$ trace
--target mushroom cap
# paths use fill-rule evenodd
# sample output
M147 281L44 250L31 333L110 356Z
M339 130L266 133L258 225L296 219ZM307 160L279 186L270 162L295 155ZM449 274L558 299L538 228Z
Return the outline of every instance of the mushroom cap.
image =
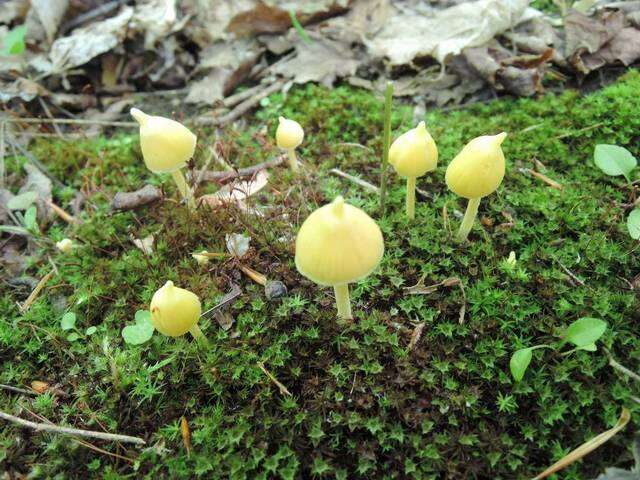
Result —
M303 222L296 239L295 264L300 273L319 285L332 286L354 282L367 276L379 265L384 252L384 247L382 233L376 222L363 211L345 202L340 195L331 203L323 206L315 211Z
M155 292L152 298L150 306L152 324L161 333L168 336L175 337L183 335L189 331L198 321L201 314L201 304L197 295L185 289L175 287L172 281L167 281L165 285Z
M55 243L56 247L60 252L64 253L68 253L74 248L74 244L72 240L68 238L65 238Z
M133 108L130 113L140 125L140 143L145 164L153 173L163 173L175 171L183 167L194 154L197 138L192 132L179 122L164 117L147 115L139 109Z
M276 131L276 142L279 148L288 150L297 148L302 143L304 136L304 132L300 124L293 120L287 119L281 116L279 119L279 124Z
M419 177L436 168L438 159L438 151L435 142L427 130L424 122L422 120L417 127L408 131L396 139L392 144L389 151L389 162L400 176L413 178Z
M501 146L507 134L503 132L493 136L480 136L470 141L451 162L447 169L445 179L449 189L458 195L467 199L484 197L494 192L502 182L505 172L505 158Z

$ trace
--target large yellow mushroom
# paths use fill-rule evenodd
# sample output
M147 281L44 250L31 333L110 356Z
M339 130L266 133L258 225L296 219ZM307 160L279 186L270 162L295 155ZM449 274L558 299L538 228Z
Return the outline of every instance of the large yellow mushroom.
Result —
M181 336L188 332L197 340L205 338L197 323L201 315L201 304L198 296L188 290L176 287L172 281L167 281L165 285L155 292L152 298L150 308L152 325L161 333L168 336L175 337Z
M382 233L376 222L363 211L345 202L340 195L333 202L314 211L304 222L297 236L296 243L295 263L299 272L317 284L324 286L333 286L335 294L338 316L343 319L352 319L348 284L367 277L380 264L384 251L384 247Z
M389 152L389 162L394 168L399 175L407 179L406 200L406 210L407 216L412 220L415 216L415 200L416 178L422 176L428 172L433 170L437 167L438 155L437 147L433 139L427 130L423 120L417 127L408 131L396 139L391 146Z
M276 132L276 142L279 148L287 151L289 159L290 168L293 173L297 173L299 168L295 150L302 142L304 138L304 132L300 124L293 120L287 119L281 116L279 119L279 123Z
M149 115L134 107L130 112L140 126L140 141L143 158L148 169L155 173L171 173L181 194L186 201L190 209L194 210L196 206L191 189L187 183L181 169L194 154L197 138L192 132L179 122L163 117Z
M505 159L501 146L507 134L503 132L493 136L480 136L470 141L452 161L447 168L445 179L449 189L458 195L468 199L468 205L457 236L460 241L466 240L476 217L481 198L490 195L501 185L505 172Z

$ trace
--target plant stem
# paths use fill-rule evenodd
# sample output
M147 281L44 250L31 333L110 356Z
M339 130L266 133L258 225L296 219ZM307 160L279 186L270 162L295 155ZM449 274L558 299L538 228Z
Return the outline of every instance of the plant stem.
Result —
M415 200L416 178L414 177L407 177L406 198L406 214L412 221L415 217Z
M189 332L193 337L196 341L205 343L207 342L207 338L206 337L201 330L197 323L196 322L189 330Z
M387 171L389 153L391 132L391 112L393 91L394 89L392 83L388 81L385 92L384 117L383 144L382 161L380 179L380 205L382 216L385 212L386 191Z
M288 152L289 163L291 170L294 174L297 174L299 170L299 167L296 154L294 149L289 149Z
M471 230L477 214L481 198L473 198L469 199L466 211L462 222L459 230L457 236L458 241L463 242L467 239L468 235Z
M344 284L340 285L335 285L334 289L338 314L339 317L346 320L354 318L352 316L350 300L348 284Z
M188 185L182 172L180 169L179 169L171 173L171 174L182 196L187 202L187 204L190 210L195 211L196 207L195 201L193 195L193 193Z

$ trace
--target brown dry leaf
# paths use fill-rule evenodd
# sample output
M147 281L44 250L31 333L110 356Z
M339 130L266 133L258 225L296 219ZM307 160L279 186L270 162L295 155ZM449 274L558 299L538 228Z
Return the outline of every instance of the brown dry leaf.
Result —
M245 181L237 181L226 185L221 188L216 193L200 196L199 201L214 207L218 207L230 203L236 203L244 201L247 198L256 193L266 186L268 182L269 175L267 171L263 170L256 174L255 178Z
M607 65L614 64L619 61L626 66L628 66L640 58L640 30L630 27L623 29L610 41L594 54L585 55L582 59L582 63L587 71L592 71Z
M145 39L144 43L147 50L152 49L158 40L171 33L177 21L177 11L176 0L145 0L137 4L135 13L132 19L132 25L145 32Z
M229 313L222 311L214 311L214 316L217 322L221 328L225 331L230 330L234 322L234 318Z
M408 350L411 351L413 350L420 339L422 335L422 333L426 325L426 323L422 322L415 326L411 336L410 341L407 347Z
M353 76L361 62L356 57L349 45L313 35L312 43L300 41L296 44L296 56L284 63L276 63L272 69L273 72L292 79L296 83L319 82L331 88L337 77Z
M131 234L130 238L133 244L138 248L146 255L151 255L154 250L153 246L154 242L154 236L150 235L142 239L135 238Z
M572 57L583 52L592 53L596 52L621 31L625 24L624 14L619 11L603 11L594 16L590 17L575 10L571 10L564 19L566 40L565 51L566 57Z
M8 0L3 2L2 3L2 8L0 8L0 24L6 24L8 25L14 22L21 22L26 16L30 6L30 0Z
M181 419L181 434L184 445L188 456L190 456L191 450L191 434L189 426L186 417L182 416Z
M26 78L21 77L10 83L0 82L0 102L8 102L14 98L19 98L25 102L29 102L39 96L46 96L50 93L46 89L37 83ZM4 68L0 67L0 71Z
M24 167L28 175L26 181L19 191L19 193L23 193L31 191L36 192L37 196L36 202L38 214L38 218L43 219L49 218L53 213L50 206L52 202L52 181L37 168L28 162Z
M43 394L44 393L48 390L50 386L47 382L39 381L33 381L32 380L31 385L32 390L33 390L39 394Z

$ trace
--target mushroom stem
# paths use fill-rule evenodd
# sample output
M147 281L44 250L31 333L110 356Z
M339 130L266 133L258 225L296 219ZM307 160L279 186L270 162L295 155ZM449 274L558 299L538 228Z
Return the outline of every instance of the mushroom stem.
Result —
M409 218L413 220L415 217L415 200L416 178L414 177L407 177L406 198L406 213Z
M298 173L299 167L297 158L294 147L290 149L288 149L288 153L289 163L291 170L294 174Z
M354 318L352 316L350 299L349 290L348 284L343 284L341 285L335 285L334 289L338 314L339 317L346 320Z
M476 218L481 198L471 198L468 202L467 208L462 222L459 230L457 236L458 241L462 242L466 241L467 237L471 230L475 219Z
M182 196L187 202L187 204L190 210L195 211L196 207L195 201L191 189L188 185L182 172L180 169L179 169L172 172L171 174Z
M196 322L189 330L189 332L193 337L196 341L201 341L206 343L207 342L207 338L206 337L201 330L197 323Z

